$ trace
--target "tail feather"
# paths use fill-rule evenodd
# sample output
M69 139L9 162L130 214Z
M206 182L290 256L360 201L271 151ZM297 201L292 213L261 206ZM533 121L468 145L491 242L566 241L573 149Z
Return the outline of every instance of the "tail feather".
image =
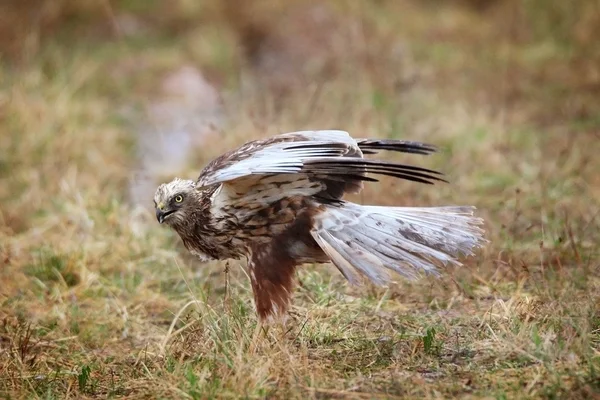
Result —
M414 279L423 273L438 274L439 268L450 264L461 266L456 257L463 255L472 255L475 248L479 247L485 242L481 228L482 220L473 216L474 207L439 207L425 208L362 206L351 203L328 206L325 212L318 216L312 235L332 261L351 283L358 283L357 271L377 284L383 285L393 280L388 271L394 271L410 279Z
M333 235L329 232L325 232L319 236L317 242L323 241L329 246L322 249L331 257L332 261L349 281L354 284L360 283L360 278L353 269L367 276L377 284L382 285L390 281L391 277L384 267L381 257L379 257L363 247L355 243L348 244L341 239ZM339 258L343 259L342 263L339 262Z
M314 239L322 249L329 257L332 262L349 282L356 285L360 283L360 278L355 268L347 259L351 259L346 253L342 244L327 231L323 231L318 234L313 234Z
M410 242L400 239L380 230L375 234L359 228L355 228L352 232L356 235L357 240L385 257L388 262L386 267L404 275L412 275L406 271L410 271L413 266L432 273L436 273L436 260L445 265L452 263L457 264L456 260L444 253L416 242Z

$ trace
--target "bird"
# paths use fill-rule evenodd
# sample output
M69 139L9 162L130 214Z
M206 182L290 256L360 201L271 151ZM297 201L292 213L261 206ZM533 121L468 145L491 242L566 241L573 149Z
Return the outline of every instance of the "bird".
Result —
M440 171L373 158L383 150L427 156L439 150L435 146L421 142L392 139L354 139L348 132L340 130L317 130L284 133L263 139L253 140L214 159L206 165L196 180L176 178L157 187L154 197L154 204L157 221L170 227L177 233L188 250L202 260L247 260L246 266L251 283L256 313L262 323L286 317L290 308L297 268L304 264L332 263L353 286L369 281L379 286L388 286L401 277L413 280L425 275L439 276L443 268L449 265L462 266L459 257L473 255L485 242L482 218L475 216L475 206L414 207L361 205L344 199L344 195L360 193L365 183L380 181L377 176L388 176L424 184L447 182Z

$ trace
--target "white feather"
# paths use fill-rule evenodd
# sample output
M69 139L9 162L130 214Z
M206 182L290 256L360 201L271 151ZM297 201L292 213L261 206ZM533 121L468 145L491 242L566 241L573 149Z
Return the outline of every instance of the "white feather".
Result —
M360 277L356 270L357 269L356 265L359 258L354 254L348 254L353 251L342 242L334 237L327 231L312 231L311 233L315 240L331 260L333 264L337 267L344 276L351 284L358 285L361 281ZM354 262L350 262L350 260L354 260Z
M291 137L299 135L303 136L311 140L315 141L319 141L326 140L332 142L345 143L349 145L356 145L356 140L350 136L348 132L340 130L314 130L312 131L299 131L286 133L279 135L282 137Z
M341 206L328 206L327 210L318 216L312 234L315 239L345 276L351 275L348 271L348 263L376 284L384 284L393 280L386 270L392 270L408 278L416 278L423 272L437 275L439 268L448 264L461 265L454 257L463 254L472 254L474 248L481 246L484 242L483 231L479 226L483 221L473 216L474 207L443 207L421 208L362 206L351 203L345 203ZM345 263L339 262L340 257Z
M307 160L325 157L338 157L346 154L349 148L361 156L363 156L355 140L353 140L346 131L324 130L322 131L302 131L283 134L279 137L294 137L300 135L308 140L289 142L277 142L260 148L254 151L250 157L241 160L231 165L212 172L207 176L201 177L198 186L203 187L232 180L251 175L266 174L290 174L300 172ZM338 146L340 144L346 145L346 148ZM311 146L308 148L300 148L304 146Z

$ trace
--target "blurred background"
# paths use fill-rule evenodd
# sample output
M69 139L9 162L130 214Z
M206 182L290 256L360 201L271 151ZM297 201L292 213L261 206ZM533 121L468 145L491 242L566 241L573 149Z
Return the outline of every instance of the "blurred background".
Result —
M345 323L325 313L353 296L375 302L359 314L375 320L374 305L406 315L417 309L450 332L453 328L432 311L434 298L454 309L467 327L497 300L527 296L526 311L549 324L535 327L536 334L582 310L588 314L564 350L547 350L552 374L564 365L593 374L585 361L598 343L600 193L600 1L593 0L71 0L1 0L0 5L0 316L0 371L19 370L23 374L1 381L3 390L63 395L76 386L81 396L109 392L157 395L148 385L150 378L132 373L127 365L143 347L158 355L170 325L185 332L188 323L172 318L195 292L216 315L227 315L221 302L225 284L221 263L202 264L187 255L176 237L153 220L152 197L157 184L177 176L192 178L214 157L249 140L288 131L311 129L344 129L356 137L391 137L428 142L441 147L439 155L401 160L444 172L451 184L429 187L391 180L369 186L354 201L391 205L424 206L473 203L485 220L489 246L441 283L407 283L386 293L385 302L375 288L349 288L330 266L301 271L295 311L313 317L305 329L316 334ZM218 364L209 367L216 390L249 389L253 394L271 393L275 367L251 353L237 371ZM307 345L317 363L302 364L298 370L326 372L313 382L340 389L351 374L326 367L331 360L322 352L330 343L316 340ZM495 360L509 358L506 345L517 343L528 352L530 334L507 329L503 348L489 345L499 336L470 338L474 351L493 348ZM223 351L196 337L196 331L171 342L175 365L199 350L218 358ZM255 323L246 276L236 268L232 285L242 321ZM168 371L165 358L157 357L148 371ZM444 394L452 380L451 376L430 386ZM396 350L401 364L416 353L409 348ZM430 383L402 389L421 397ZM401 328L410 333L426 324L419 319ZM90 367L98 385L92 391L84 367ZM358 381L357 386L383 391L378 383ZM169 381L190 395L192 383ZM247 373L258 364L268 366L261 376ZM482 371L493 368L479 361L473 364ZM73 374L50 378L56 369ZM280 355L268 362L291 363ZM282 385L292 392L300 389L289 382ZM410 362L428 363L425 356ZM192 372L205 368L191 363ZM481 388L493 385L481 378Z
M38 145L52 146L33 133L11 108L21 106L33 112L28 98L14 99L15 90L36 91L38 106L45 102L72 112L67 102L77 98L83 113L90 109L82 98L101 103L103 124L118 121L129 126L115 134L115 140L127 142L137 161L126 161L131 172L129 194L132 201L147 204L159 175L170 176L185 169L192 156L198 171L203 155L195 151L216 137L259 136L289 130L336 127L371 134L427 140L465 135L465 140L490 133L482 125L491 123L507 144L510 130L540 129L541 140L567 124L571 136L581 131L597 135L600 81L599 60L600 14L598 1L578 0L570 2L538 0L316 1L285 0L219 1L4 0L0 6L0 51L5 94L1 104L4 130L3 151L15 146L8 138L23 135L36 139L38 150L57 154ZM81 146L96 139L80 131ZM4 156L4 163L10 170L10 156ZM61 134L48 128L49 138Z

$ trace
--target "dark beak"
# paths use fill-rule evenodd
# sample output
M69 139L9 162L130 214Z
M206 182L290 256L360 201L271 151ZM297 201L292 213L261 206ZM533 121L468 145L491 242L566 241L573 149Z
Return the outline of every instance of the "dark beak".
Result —
M161 210L157 208L156 209L156 216L157 220L161 225L164 221L165 213Z

